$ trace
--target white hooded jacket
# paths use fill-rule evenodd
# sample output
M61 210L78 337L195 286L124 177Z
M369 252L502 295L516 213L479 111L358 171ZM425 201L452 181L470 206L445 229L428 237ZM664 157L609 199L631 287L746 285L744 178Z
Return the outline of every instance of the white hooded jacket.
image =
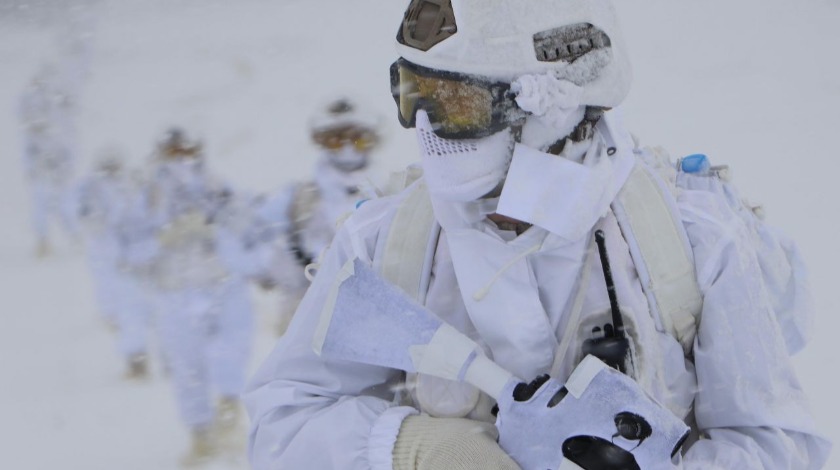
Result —
M563 383L581 358L581 347L593 327L608 321L609 303L598 256L593 256L592 233L597 227L605 231L619 301L633 342L634 378L658 401L691 424L701 438L689 446L681 464L688 469L821 469L831 445L817 435L803 391L796 378L765 282L762 263L750 248L754 234L723 193L702 182L685 181L677 205L694 251L697 276L705 301L691 361L685 358L679 342L656 326L624 238L602 197L572 193L566 195L573 203L564 206L579 213L584 206L598 212L572 223L596 225L547 229L537 224L519 236L499 230L484 216L497 210L496 201L460 204L433 201L436 217L443 228L435 253L425 306L484 347L487 355L512 373L527 380L550 371ZM355 257L376 267L381 263L383 236L407 192L365 203L340 229L285 336L253 379L245 399L252 421L250 456L254 469L294 468L391 470L391 452L403 418L418 411L436 413L413 402L403 386L403 371L323 359L312 352L312 339L328 292L340 267ZM479 400L467 417L492 421L489 411L493 400ZM601 194L615 194L624 182L617 163ZM625 141L619 154L633 160L632 145ZM799 290L793 290L789 302L798 305ZM388 332L371 332L372 341Z

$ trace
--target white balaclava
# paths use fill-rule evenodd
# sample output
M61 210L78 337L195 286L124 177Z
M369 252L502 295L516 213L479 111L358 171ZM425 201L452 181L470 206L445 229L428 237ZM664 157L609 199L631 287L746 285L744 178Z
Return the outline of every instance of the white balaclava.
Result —
M352 172L364 169L368 165L371 152L378 140L377 132L379 117L359 109L354 100L345 97L341 97L331 101L310 118L309 123L310 131L316 144L324 150L324 155L331 165L339 171ZM339 146L328 144L320 139L324 138L330 140L329 133L342 131L355 132L367 139L369 144L362 148L357 148L347 136L340 136L339 141Z
M367 167L369 159L369 152L357 150L352 144L347 144L336 150L325 150L324 155L327 161L334 167L340 171L347 173L358 171Z
M504 177L510 164L514 142L510 129L506 129L485 138L453 140L440 138L433 131L432 126L425 111L419 109L416 120L416 130L421 152L421 161L427 185L431 195L444 201L463 202L475 200L487 194L497 187Z
M320 190L322 198L332 201L341 201L351 197L357 197L356 193L364 189L368 184L369 173L364 166L360 167L355 170L349 170L345 167L340 167L336 165L335 156L331 151L324 151L321 157L317 162L315 168L315 175L314 179ZM353 159L352 152L347 152L348 157ZM342 206L342 213L348 209Z

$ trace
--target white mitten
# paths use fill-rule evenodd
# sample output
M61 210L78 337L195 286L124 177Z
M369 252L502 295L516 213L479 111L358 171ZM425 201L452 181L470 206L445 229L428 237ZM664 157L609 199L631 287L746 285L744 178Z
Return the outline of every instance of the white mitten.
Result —
M519 466L496 444L496 430L491 424L462 418L435 418L423 415L407 417L402 424L393 451L393 470L520 470Z
M593 356L587 356L575 370L565 385L545 376L528 385L511 383L500 399L497 426L500 434L499 445L525 470L567 469L610 470L643 469L647 470L674 469L672 458L687 437L689 429L682 421L652 399L629 377L609 367Z

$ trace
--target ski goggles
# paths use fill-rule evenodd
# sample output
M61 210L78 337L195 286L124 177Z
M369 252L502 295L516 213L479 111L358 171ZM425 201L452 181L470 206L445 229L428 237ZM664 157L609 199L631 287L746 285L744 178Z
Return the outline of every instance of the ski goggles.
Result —
M330 150L338 150L347 145L352 145L356 150L361 151L369 150L376 146L379 139L375 132L361 127L347 125L313 132L312 138L316 144Z
M159 157L165 161L183 161L202 160L202 148L200 144L194 144L189 146L169 145L164 145L159 152Z
M427 112L436 136L447 139L471 139L489 136L521 121L526 115L516 104L508 83L498 82L475 76L426 68L412 63L400 57L390 68L392 94L398 108L398 119L405 129L415 127L417 110L421 109Z

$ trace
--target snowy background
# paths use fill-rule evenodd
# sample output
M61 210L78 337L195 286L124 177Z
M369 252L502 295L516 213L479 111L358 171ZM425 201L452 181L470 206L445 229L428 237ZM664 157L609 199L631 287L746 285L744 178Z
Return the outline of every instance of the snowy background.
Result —
M414 135L398 126L388 84L388 67L395 58L392 41L405 4L402 0L89 0L0 0L0 319L0 469L171 469L187 445L187 434L177 419L171 391L156 367L152 381L140 384L123 382L112 339L96 317L91 286L81 248L63 240L52 258L35 260L29 220L29 198L22 171L15 107L20 92L39 64L56 56L69 20L82 12L93 20L83 33L93 34L90 70L79 104L80 169L86 170L97 150L117 144L137 165L144 160L164 128L182 123L205 139L212 170L241 187L267 192L308 173L316 156L306 133L306 121L316 106L341 93L355 96L383 118L386 141L375 162L382 174L416 159ZM617 1L634 64L636 83L624 109L627 123L645 144L662 144L675 156L698 152L707 153L715 164L730 164L743 195L765 204L769 221L795 237L810 264L819 316L815 339L795 360L821 427L834 441L840 442L837 382L838 283L836 273L840 264L837 175L840 153L834 142L840 105L840 2L836 0L725 0L686 1ZM255 292L261 328L253 360L255 367L275 341L271 330L273 298ZM229 461L217 468L248 468L244 461ZM826 468L840 468L840 455L834 455Z

